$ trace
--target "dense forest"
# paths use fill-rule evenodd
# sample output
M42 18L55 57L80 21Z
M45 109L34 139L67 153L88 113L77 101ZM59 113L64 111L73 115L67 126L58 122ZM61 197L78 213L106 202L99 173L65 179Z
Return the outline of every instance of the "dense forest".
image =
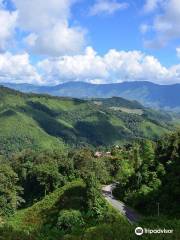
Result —
M103 197L100 189L102 184L107 184L113 182L118 182L117 187L114 191L114 195L135 208L144 216L142 224L149 223L158 224L158 220L165 226L170 226L178 229L172 239L178 239L180 233L178 231L180 211L179 212L180 184L179 174L180 166L180 132L166 137L155 143L149 140L138 141L132 144L128 144L121 147L115 146L111 148L111 154L97 157L91 149L87 148L72 150L67 149L42 152L27 150L11 155L11 157L1 157L0 180L0 192L1 226L0 231L2 239L83 239L93 239L94 235L100 238L96 239L105 239L106 227L112 231L107 235L113 239L125 239L120 235L129 234L129 239L135 239L132 233L133 229L123 217L110 207ZM160 217L157 217L157 202L160 202ZM150 222L149 215L152 219Z
M180 133L177 129L177 122L172 115L164 112L159 112L145 108L136 102L131 102L118 98L114 98L107 100L101 99L85 100L70 99L28 94L28 95L2 88L0 96L0 210L0 239L5 240L89 240L93 239L102 240L132 240L137 238L134 232L135 226L131 225L124 216L111 207L104 197L101 190L102 186L111 183L117 183L112 195L137 210L142 216L138 225L148 227L174 229L174 234L166 238L178 240L180 236L180 211L179 207L180 191ZM155 239L153 235L149 236L143 235L142 239ZM160 207L160 216L157 215L157 202ZM156 239L167 239L162 235L158 235Z

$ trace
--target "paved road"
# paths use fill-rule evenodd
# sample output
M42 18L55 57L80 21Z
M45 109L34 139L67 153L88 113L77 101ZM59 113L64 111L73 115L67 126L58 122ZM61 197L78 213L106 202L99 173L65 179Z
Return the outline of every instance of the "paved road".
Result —
M106 185L108 186L104 186L102 190L103 190L103 194L106 200L115 208L122 214L124 215L131 224L136 223L137 223L139 219L140 221L140 217L134 210L127 206L122 202L115 199L112 195L112 193L113 185Z

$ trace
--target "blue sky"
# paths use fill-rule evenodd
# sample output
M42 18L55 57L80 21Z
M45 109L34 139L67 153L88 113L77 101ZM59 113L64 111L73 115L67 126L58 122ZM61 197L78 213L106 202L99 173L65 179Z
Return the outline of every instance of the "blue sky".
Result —
M168 84L180 82L180 0L50 0L0 0L0 25L2 26L0 30L0 82L31 83L36 84L53 85L68 81L83 81L101 84L106 83L128 81L142 81L146 80L161 84Z

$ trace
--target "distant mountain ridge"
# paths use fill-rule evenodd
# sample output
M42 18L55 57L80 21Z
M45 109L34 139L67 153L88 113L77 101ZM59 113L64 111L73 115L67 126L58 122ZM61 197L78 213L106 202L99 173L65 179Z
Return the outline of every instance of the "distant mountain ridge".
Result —
M108 84L93 84L82 82L71 82L63 83L59 85L55 86L39 86L28 84L20 84L2 83L2 85L17 90L24 92L28 92L44 94L49 94L55 96L62 96L80 98L107 98L115 96L124 98L130 100L135 100L146 106L156 108L163 108L167 110L180 110L180 84L166 85L161 85L155 84L151 82L141 81L136 81L132 82L128 82Z

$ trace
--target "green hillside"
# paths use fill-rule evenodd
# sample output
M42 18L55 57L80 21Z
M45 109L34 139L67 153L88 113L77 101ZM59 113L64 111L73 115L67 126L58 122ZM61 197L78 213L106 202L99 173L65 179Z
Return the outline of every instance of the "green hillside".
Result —
M66 149L66 152L59 149L49 151L24 150L19 153L15 153L10 156L1 156L0 163L0 239L5 240L96 240L122 240L126 239L133 240L137 239L134 230L137 225L152 229L174 229L173 234L169 234L167 239L172 240L179 240L180 232L179 233L180 220L179 201L180 192L179 188L180 152L180 132L167 135L155 142L146 139L138 140L123 146L113 146L108 148L108 152L101 150L86 147L78 149ZM109 203L102 193L102 186L111 184L116 183L113 192L114 197ZM129 206L142 215L135 222L129 223L131 212L128 210ZM115 203L111 202L114 198L125 203L122 209L126 209L125 216L122 216L123 213L117 201ZM144 234L141 239L154 239L154 234L150 235ZM162 240L166 239L164 234L158 234L156 240ZM160 214L157 215L157 202L160 206ZM99 156L95 155L96 151L101 154ZM154 120L153 125L157 127ZM152 116L153 111L148 115ZM106 197L111 195L106 193Z
M99 221L95 219L90 219L86 213L86 208L85 195L86 187L82 180L76 180L75 182L69 183L63 187L58 189L51 193L43 199L30 207L16 212L15 214L7 219L6 225L0 225L0 232L1 236L0 239L7 240L58 240L93 240L91 239L104 240L125 240L123 239L135 240L139 238L134 233L135 226L149 227L155 229L162 226L168 229L175 229L175 233L165 238L162 234L156 235L156 240L165 240L163 239L175 240L179 240L179 228L180 222L176 219L169 219L164 216L160 219L156 217L145 217L136 225L132 225L118 212L109 205L107 207L107 212L104 217ZM58 216L66 212L66 218L70 212L75 211L81 214L84 220L82 226L78 226L74 225L71 231L63 231L57 227ZM148 240L153 240L155 236L147 235L148 236L143 235L141 239Z
M69 183L63 187L58 189L52 193L47 196L43 199L32 206L28 208L19 211L8 219L7 229L2 232L0 227L0 233L4 240L6 236L9 240L14 239L18 239L18 237L22 237L22 239L27 240L31 239L35 240L54 239L69 239L79 240L83 238L88 240L93 239L93 235L103 239L104 239L105 233L105 229L108 228L111 230L108 235L111 237L114 235L115 239L116 237L120 240L125 236L129 237L133 232L134 228L130 225L126 219L109 206L108 207L108 211L105 218L99 222L89 218L86 214L85 192L86 188L82 180L76 180L75 182ZM60 231L60 229L57 229L56 225L58 218L59 213L63 213L64 211L69 212L73 211L77 211L82 214L84 219L82 227L74 227L70 233L65 231ZM112 236L112 230L115 230L114 234Z
M9 219L9 224L13 226L15 228L14 229L18 230L22 229L31 231L40 230L43 226L45 224L49 223L53 224L53 220L56 224L59 211L63 209L77 209L83 211L84 202L83 201L85 193L85 186L83 182L79 180L78 182L78 180L71 183L70 183L63 187L58 189L44 198L44 199L38 202L32 206L23 210L19 211L13 216ZM56 203L59 202L59 204Z
M90 100L81 100L69 98L63 98L53 97L46 95L25 94L2 87L0 89L0 139L1 153L6 153L27 148L49 149L58 147L64 143L73 146L91 145L92 146L107 146L115 144L121 144L127 141L137 138L147 138L156 139L156 138L172 129L171 118L168 114L153 111L143 108L143 106L136 102L132 102L121 98L102 99Z

